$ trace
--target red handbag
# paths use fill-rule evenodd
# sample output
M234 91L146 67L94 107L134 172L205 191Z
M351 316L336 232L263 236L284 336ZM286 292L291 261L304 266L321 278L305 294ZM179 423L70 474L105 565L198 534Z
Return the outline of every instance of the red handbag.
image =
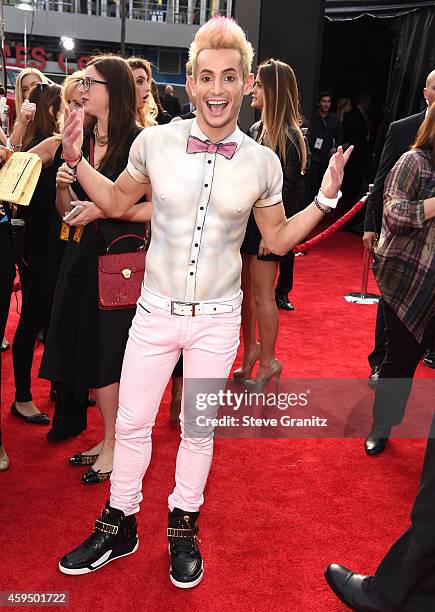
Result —
M112 310L134 308L141 292L141 284L144 277L146 253L150 240L150 223L146 223L145 237L134 234L126 234L118 237L109 244L106 250L106 254L100 256L98 263L98 284L99 310ZM109 251L112 246L125 238L137 238L142 244L136 251L124 253L110 254ZM94 168L94 140L90 137L90 151L89 162ZM98 222L94 221L94 231L98 230Z
M106 249L106 254L100 256L98 264L98 279L99 309L104 310L126 309L135 307L141 291L141 285L144 277L146 253L149 243L149 225L148 223L144 238L134 234L123 235L113 240ZM135 238L143 242L137 251L113 254L108 253L110 249L114 244L126 238Z

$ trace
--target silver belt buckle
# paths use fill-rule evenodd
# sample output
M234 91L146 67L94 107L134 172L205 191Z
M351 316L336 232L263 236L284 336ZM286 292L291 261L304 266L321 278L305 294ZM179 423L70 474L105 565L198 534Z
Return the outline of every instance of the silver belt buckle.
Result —
M171 301L171 315L182 316L184 316L184 314L180 314L176 312L175 311L173 306L177 304L183 306L188 306L192 308L192 311L191 316L195 316L196 314L195 310L199 303L186 302L178 301Z

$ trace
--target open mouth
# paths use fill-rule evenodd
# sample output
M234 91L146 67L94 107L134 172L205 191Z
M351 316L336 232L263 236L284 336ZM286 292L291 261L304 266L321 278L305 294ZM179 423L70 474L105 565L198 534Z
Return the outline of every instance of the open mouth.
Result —
M208 109L212 114L217 115L218 115L224 112L228 106L228 102L224 100L208 100L206 103Z

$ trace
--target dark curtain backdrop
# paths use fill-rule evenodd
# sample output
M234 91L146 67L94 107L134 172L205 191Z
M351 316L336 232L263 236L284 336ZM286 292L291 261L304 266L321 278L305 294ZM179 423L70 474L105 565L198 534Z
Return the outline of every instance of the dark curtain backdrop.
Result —
M358 19L365 15L381 19L390 19L395 35L395 39L387 85L385 104L375 149L375 160L380 156L388 126L393 121L422 111L422 92L427 76L435 67L435 0L425 0L418 2L412 2L408 0L326 0L325 17L331 21L342 21Z

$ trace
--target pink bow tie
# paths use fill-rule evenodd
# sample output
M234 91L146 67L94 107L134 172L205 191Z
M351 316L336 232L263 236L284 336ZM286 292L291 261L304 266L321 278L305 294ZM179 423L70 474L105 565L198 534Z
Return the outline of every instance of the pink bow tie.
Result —
M225 158L230 159L232 158L237 148L237 143L233 142L215 144L207 141L203 141L198 138L193 136L189 136L187 144L187 154L200 153L208 153L213 154L217 153L223 155Z

